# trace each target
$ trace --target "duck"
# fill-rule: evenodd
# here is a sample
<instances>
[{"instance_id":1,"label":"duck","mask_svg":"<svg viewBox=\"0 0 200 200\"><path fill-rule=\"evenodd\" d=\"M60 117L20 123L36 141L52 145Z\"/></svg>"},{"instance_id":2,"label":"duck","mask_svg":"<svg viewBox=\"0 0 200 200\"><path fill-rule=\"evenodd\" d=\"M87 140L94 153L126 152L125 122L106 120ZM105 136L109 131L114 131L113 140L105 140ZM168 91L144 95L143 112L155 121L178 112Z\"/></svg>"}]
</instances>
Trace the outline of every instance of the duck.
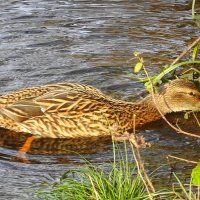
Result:
<instances>
[{"instance_id":1,"label":"duck","mask_svg":"<svg viewBox=\"0 0 200 200\"><path fill-rule=\"evenodd\" d=\"M63 83L51 84L23 89L0 96L0 127L14 131L28 133L35 137L58 138L79 138L95 136L107 136L133 132L134 129L139 129L152 122L160 119L168 113L184 111L198 111L200 107L200 93L197 87L192 81L181 79L175 79L166 84L155 93L151 93L141 100L137 102L129 102L115 99L105 94L95 87L87 85L75 83Z\"/></svg>"}]
</instances>

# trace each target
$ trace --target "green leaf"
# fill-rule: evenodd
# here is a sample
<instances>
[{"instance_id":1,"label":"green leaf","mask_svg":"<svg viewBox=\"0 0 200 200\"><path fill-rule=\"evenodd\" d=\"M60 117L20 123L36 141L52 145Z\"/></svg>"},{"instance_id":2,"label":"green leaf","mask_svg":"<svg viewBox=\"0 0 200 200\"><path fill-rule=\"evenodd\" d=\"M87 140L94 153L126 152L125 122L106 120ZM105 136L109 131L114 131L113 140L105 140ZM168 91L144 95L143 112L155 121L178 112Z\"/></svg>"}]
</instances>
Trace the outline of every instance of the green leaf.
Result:
<instances>
[{"instance_id":1,"label":"green leaf","mask_svg":"<svg viewBox=\"0 0 200 200\"><path fill-rule=\"evenodd\" d=\"M147 81L144 85L147 91L150 93L152 92L152 86L151 82Z\"/></svg>"},{"instance_id":2,"label":"green leaf","mask_svg":"<svg viewBox=\"0 0 200 200\"><path fill-rule=\"evenodd\" d=\"M191 178L192 176L192 184L195 185L200 185L200 163L196 164L198 165L192 170Z\"/></svg>"},{"instance_id":3,"label":"green leaf","mask_svg":"<svg viewBox=\"0 0 200 200\"><path fill-rule=\"evenodd\" d=\"M194 61L196 59L198 52L198 47L200 46L196 45L194 48L192 55L192 60Z\"/></svg>"},{"instance_id":4,"label":"green leaf","mask_svg":"<svg viewBox=\"0 0 200 200\"><path fill-rule=\"evenodd\" d=\"M200 19L200 15L196 15L195 14L194 19L198 19L196 20Z\"/></svg>"},{"instance_id":5,"label":"green leaf","mask_svg":"<svg viewBox=\"0 0 200 200\"><path fill-rule=\"evenodd\" d=\"M134 73L136 73L140 72L143 66L143 63L142 62L138 62L135 66L134 69Z\"/></svg>"}]
</instances>

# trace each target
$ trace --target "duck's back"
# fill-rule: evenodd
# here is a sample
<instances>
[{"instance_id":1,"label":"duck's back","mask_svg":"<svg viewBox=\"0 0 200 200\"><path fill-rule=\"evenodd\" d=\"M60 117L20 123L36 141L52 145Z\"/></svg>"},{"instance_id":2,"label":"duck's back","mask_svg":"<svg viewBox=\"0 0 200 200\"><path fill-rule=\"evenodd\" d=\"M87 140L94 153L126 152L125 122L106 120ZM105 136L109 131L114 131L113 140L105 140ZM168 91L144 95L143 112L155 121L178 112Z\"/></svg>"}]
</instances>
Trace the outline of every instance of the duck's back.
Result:
<instances>
[{"instance_id":1,"label":"duck's back","mask_svg":"<svg viewBox=\"0 0 200 200\"><path fill-rule=\"evenodd\" d=\"M0 126L9 129L20 132L27 132L38 135L48 137L73 137L87 135L87 134L94 135L102 134L109 131L105 129L106 117L102 115L108 108L113 99L105 95L99 90L91 86L69 83L60 83L58 84L54 84L30 88L11 93L0 97L1 108L0 111Z\"/></svg>"},{"instance_id":2,"label":"duck's back","mask_svg":"<svg viewBox=\"0 0 200 200\"><path fill-rule=\"evenodd\" d=\"M0 107L5 107L21 101L33 99L39 97L52 91L62 90L67 91L71 91L88 92L95 95L101 96L105 96L101 91L91 86L81 84L71 83L58 83L56 84L52 84L41 86L27 88L13 92L0 96Z\"/></svg>"}]
</instances>

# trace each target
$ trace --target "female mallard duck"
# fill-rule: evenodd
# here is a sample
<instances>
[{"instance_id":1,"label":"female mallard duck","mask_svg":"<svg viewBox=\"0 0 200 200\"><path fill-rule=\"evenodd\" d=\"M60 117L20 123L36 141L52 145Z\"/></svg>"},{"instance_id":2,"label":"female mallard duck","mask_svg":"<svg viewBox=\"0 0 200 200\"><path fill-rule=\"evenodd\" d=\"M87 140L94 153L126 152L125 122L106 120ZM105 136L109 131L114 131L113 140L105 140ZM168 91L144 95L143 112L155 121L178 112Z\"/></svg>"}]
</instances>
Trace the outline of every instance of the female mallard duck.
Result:
<instances>
[{"instance_id":1,"label":"female mallard duck","mask_svg":"<svg viewBox=\"0 0 200 200\"><path fill-rule=\"evenodd\" d=\"M103 94L101 91L93 87L79 84L67 83L52 84L48 85L30 88L4 95L0 97L0 126L9 129L19 132L26 132L37 136L57 138L71 137L80 137L101 136L122 133L126 131L130 132L135 128L140 128L149 123L161 118L160 112L165 115L166 113L188 110L198 110L200 107L200 93L194 83L184 80L179 79L170 82L158 93L154 95L154 98L150 95L145 98L138 103L134 103L116 100Z\"/></svg>"}]
</instances>

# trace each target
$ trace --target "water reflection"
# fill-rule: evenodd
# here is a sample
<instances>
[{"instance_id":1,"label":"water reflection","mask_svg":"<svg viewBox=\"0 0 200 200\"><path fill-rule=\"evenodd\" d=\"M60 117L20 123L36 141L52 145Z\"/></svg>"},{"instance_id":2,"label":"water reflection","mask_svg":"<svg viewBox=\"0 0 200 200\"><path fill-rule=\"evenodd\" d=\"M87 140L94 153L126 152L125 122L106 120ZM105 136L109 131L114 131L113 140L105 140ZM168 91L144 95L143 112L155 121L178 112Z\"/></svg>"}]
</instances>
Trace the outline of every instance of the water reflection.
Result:
<instances>
[{"instance_id":1,"label":"water reflection","mask_svg":"<svg viewBox=\"0 0 200 200\"><path fill-rule=\"evenodd\" d=\"M94 153L107 151L108 149L107 145L112 143L111 138L109 137L92 137L88 138L80 138L66 139L42 138L38 138L34 139L31 145L31 148L27 153L35 155L60 155L65 154L63 155L84 154L94 154ZM28 134L22 133L18 133L8 130L4 129L0 129L0 147L11 149L18 151L22 146L30 135Z\"/></svg>"}]
</instances>

